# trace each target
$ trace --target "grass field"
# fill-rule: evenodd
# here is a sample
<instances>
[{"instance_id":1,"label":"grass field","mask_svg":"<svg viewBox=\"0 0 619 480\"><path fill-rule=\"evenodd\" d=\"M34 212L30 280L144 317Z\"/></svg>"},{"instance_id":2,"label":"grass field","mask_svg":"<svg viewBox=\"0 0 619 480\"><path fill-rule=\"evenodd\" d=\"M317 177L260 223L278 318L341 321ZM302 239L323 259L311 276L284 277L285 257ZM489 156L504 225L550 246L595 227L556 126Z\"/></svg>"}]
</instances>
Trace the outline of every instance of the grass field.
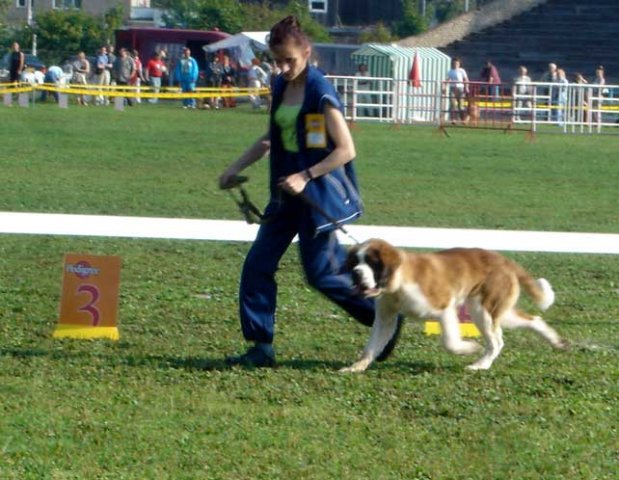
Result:
<instances>
[{"instance_id":1,"label":"grass field","mask_svg":"<svg viewBox=\"0 0 619 480\"><path fill-rule=\"evenodd\" d=\"M305 286L294 248L285 256L278 277L280 286L276 345L280 367L266 371L225 368L222 357L244 349L237 318L236 291L241 263L249 245L238 243L1 235L0 248L0 479L271 479L613 479L619 467L619 385L619 259L615 256L506 253L537 275L550 279L558 299L545 318L576 345L570 352L558 353L525 332L507 332L505 351L489 372L465 372L468 359L445 354L435 337L423 337L421 324L408 322L394 357L360 375L340 375L336 370L352 362L366 341L368 332ZM165 104L140 106L122 113L102 108L61 110L51 105L28 109L0 108L2 135L0 210L201 218L240 218L232 201L215 187L219 172L266 128L266 115L245 110L212 112L188 111ZM616 137L540 135L531 143L522 135L457 130L447 140L430 128L362 125L353 130L358 150L358 173L367 210L361 224L605 232L619 233L617 141ZM123 262L120 308L120 342L51 340L57 317L63 254L70 252L121 255ZM249 169L251 195L258 205L266 199L266 161Z\"/></svg>"}]
</instances>

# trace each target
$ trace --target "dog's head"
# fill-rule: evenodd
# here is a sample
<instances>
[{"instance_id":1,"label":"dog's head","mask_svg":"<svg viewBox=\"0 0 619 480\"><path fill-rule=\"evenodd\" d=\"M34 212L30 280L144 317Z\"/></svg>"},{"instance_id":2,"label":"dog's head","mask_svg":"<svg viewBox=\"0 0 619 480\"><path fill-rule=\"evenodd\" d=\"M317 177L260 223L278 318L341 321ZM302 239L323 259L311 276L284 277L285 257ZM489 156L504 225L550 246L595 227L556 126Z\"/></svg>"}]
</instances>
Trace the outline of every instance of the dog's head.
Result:
<instances>
[{"instance_id":1,"label":"dog's head","mask_svg":"<svg viewBox=\"0 0 619 480\"><path fill-rule=\"evenodd\" d=\"M366 298L379 296L390 286L392 277L402 261L399 251L394 247L385 241L376 239L372 239L351 248L348 253L347 262L347 270L351 271L355 291Z\"/></svg>"}]
</instances>

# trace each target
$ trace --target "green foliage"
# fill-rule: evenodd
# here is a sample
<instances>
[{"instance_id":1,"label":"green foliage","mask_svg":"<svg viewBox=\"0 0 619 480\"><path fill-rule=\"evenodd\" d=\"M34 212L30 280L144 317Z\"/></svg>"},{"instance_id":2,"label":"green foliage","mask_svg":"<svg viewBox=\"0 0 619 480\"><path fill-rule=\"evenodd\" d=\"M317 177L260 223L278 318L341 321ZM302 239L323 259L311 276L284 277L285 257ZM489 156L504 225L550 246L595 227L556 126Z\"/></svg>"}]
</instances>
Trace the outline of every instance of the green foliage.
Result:
<instances>
[{"instance_id":1,"label":"green foliage","mask_svg":"<svg viewBox=\"0 0 619 480\"><path fill-rule=\"evenodd\" d=\"M380 22L372 28L364 30L360 37L360 43L387 43L391 42L397 38L392 34L392 33L388 26L381 22Z\"/></svg>"},{"instance_id":2,"label":"green foliage","mask_svg":"<svg viewBox=\"0 0 619 480\"><path fill-rule=\"evenodd\" d=\"M450 20L460 15L465 12L464 0L439 0L432 3L436 20L440 23ZM471 4L473 3L471 0Z\"/></svg>"},{"instance_id":3,"label":"green foliage","mask_svg":"<svg viewBox=\"0 0 619 480\"><path fill-rule=\"evenodd\" d=\"M416 0L402 0L403 6L403 17L401 21L393 23L393 32L397 37L402 38L419 34L427 30L427 21L421 16Z\"/></svg>"},{"instance_id":4,"label":"green foliage","mask_svg":"<svg viewBox=\"0 0 619 480\"><path fill-rule=\"evenodd\" d=\"M239 2L232 0L203 0L198 7L197 12L197 17L200 24L200 28L210 30L218 27L223 32L237 33L245 29L244 20L245 16L242 6Z\"/></svg>"},{"instance_id":5,"label":"green foliage","mask_svg":"<svg viewBox=\"0 0 619 480\"><path fill-rule=\"evenodd\" d=\"M171 27L188 28L188 26L193 19L196 10L197 0L153 0L152 3L153 7L164 9L163 19L167 27Z\"/></svg>"},{"instance_id":6,"label":"green foliage","mask_svg":"<svg viewBox=\"0 0 619 480\"><path fill-rule=\"evenodd\" d=\"M11 0L0 0L0 31L6 27L6 16L9 8L12 2Z\"/></svg>"},{"instance_id":7,"label":"green foliage","mask_svg":"<svg viewBox=\"0 0 619 480\"><path fill-rule=\"evenodd\" d=\"M99 23L93 16L72 10L51 10L37 16L37 24L33 31L37 34L40 55L51 63L57 63L69 54L74 54L81 50L93 52L102 44L105 38Z\"/></svg>"},{"instance_id":8,"label":"green foliage","mask_svg":"<svg viewBox=\"0 0 619 480\"><path fill-rule=\"evenodd\" d=\"M109 9L103 14L103 18L99 22L102 32L102 33L107 41L103 43L113 43L114 41L115 30L121 28L124 24L125 13L122 5L120 4Z\"/></svg>"},{"instance_id":9,"label":"green foliage","mask_svg":"<svg viewBox=\"0 0 619 480\"><path fill-rule=\"evenodd\" d=\"M164 18L168 27L176 27L208 30L216 27L223 31L233 34L243 31L261 31L268 30L278 21L290 14L296 15L307 34L314 42L329 42L329 36L327 30L309 15L306 2L292 1L285 5L274 5L267 1L260 3L243 4L235 0L158 0L155 5L166 10Z\"/></svg>"},{"instance_id":10,"label":"green foliage","mask_svg":"<svg viewBox=\"0 0 619 480\"><path fill-rule=\"evenodd\" d=\"M281 9L281 19L290 14L295 15L299 20L303 29L314 42L329 42L330 38L328 33L325 28L313 19L307 8L307 2L303 2L296 0L289 2L287 7Z\"/></svg>"},{"instance_id":11,"label":"green foliage","mask_svg":"<svg viewBox=\"0 0 619 480\"><path fill-rule=\"evenodd\" d=\"M114 30L120 27L123 22L123 12L122 7L114 7L100 17L93 16L78 10L51 10L37 14L37 21L35 27L23 26L13 32L14 39L24 45L31 45L33 33L37 35L38 55L49 64L57 63L69 56L83 50L88 54L93 54L100 45L112 42L114 37Z\"/></svg>"}]
</instances>

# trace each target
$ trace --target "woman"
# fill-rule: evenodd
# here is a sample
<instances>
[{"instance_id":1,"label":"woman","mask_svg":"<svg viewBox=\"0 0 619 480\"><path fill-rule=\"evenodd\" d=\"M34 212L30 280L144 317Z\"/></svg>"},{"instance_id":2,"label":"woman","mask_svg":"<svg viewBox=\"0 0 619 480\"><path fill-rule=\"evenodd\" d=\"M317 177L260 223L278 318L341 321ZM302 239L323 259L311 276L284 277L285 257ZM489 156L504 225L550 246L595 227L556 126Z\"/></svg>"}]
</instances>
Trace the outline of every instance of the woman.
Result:
<instances>
[{"instance_id":1,"label":"woman","mask_svg":"<svg viewBox=\"0 0 619 480\"><path fill-rule=\"evenodd\" d=\"M90 62L86 57L85 53L83 52L79 52L76 60L73 64L73 73L71 81L72 83L80 85L87 85L91 70ZM80 93L77 97L77 104L84 106L88 106L85 95Z\"/></svg>"},{"instance_id":2,"label":"woman","mask_svg":"<svg viewBox=\"0 0 619 480\"><path fill-rule=\"evenodd\" d=\"M342 112L342 105L333 87L318 70L309 65L311 46L295 17L289 16L274 26L270 32L269 47L281 73L273 82L273 102L269 132L259 138L238 160L228 167L219 180L221 189L233 186L237 174L270 152L270 183L271 197L265 212L266 221L262 225L244 263L239 292L241 326L245 339L255 343L245 354L227 359L229 364L259 367L275 366L275 353L272 345L275 319L276 291L275 273L279 262L295 235L299 235L299 249L308 283L344 309L364 325L370 326L375 318L373 301L353 296L350 274L342 272L347 251L338 243L333 225L298 195L302 193L343 223L354 220L361 214L362 206L351 161L355 156L355 148ZM383 359L393 350L400 328L381 355Z\"/></svg>"}]
</instances>

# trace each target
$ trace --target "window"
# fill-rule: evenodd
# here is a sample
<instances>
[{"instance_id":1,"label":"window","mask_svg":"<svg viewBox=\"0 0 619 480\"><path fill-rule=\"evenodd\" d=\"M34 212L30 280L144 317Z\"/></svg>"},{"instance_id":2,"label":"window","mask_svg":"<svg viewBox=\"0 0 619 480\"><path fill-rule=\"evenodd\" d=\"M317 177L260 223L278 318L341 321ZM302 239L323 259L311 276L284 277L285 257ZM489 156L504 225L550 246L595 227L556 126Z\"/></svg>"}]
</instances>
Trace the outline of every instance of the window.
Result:
<instances>
[{"instance_id":1,"label":"window","mask_svg":"<svg viewBox=\"0 0 619 480\"><path fill-rule=\"evenodd\" d=\"M328 0L308 0L309 10L310 12L315 13L325 13L327 12Z\"/></svg>"},{"instance_id":2,"label":"window","mask_svg":"<svg viewBox=\"0 0 619 480\"><path fill-rule=\"evenodd\" d=\"M19 8L26 8L27 2L27 0L16 0L16 7Z\"/></svg>"},{"instance_id":3,"label":"window","mask_svg":"<svg viewBox=\"0 0 619 480\"><path fill-rule=\"evenodd\" d=\"M56 9L81 9L82 4L82 0L53 0L53 8Z\"/></svg>"}]
</instances>

